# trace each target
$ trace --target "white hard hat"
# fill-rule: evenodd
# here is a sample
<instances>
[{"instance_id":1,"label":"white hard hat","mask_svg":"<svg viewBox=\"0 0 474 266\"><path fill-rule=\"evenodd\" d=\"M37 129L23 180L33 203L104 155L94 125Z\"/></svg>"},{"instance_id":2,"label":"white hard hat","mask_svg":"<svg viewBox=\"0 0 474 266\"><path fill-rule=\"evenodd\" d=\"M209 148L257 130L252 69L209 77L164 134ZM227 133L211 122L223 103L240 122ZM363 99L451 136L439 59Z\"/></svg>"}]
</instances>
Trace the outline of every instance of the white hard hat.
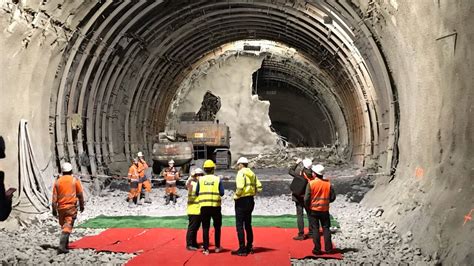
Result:
<instances>
[{"instance_id":1,"label":"white hard hat","mask_svg":"<svg viewBox=\"0 0 474 266\"><path fill-rule=\"evenodd\" d=\"M175 161L171 159L172 160L169 160L168 164L174 164L175 162Z\"/></svg>"},{"instance_id":2,"label":"white hard hat","mask_svg":"<svg viewBox=\"0 0 474 266\"><path fill-rule=\"evenodd\" d=\"M194 171L195 174L204 174L204 171L200 168L196 168Z\"/></svg>"},{"instance_id":3,"label":"white hard hat","mask_svg":"<svg viewBox=\"0 0 474 266\"><path fill-rule=\"evenodd\" d=\"M314 166L310 169L314 172L319 175L322 175L324 170L324 166L323 166L320 164Z\"/></svg>"},{"instance_id":4,"label":"white hard hat","mask_svg":"<svg viewBox=\"0 0 474 266\"><path fill-rule=\"evenodd\" d=\"M141 151L137 153L138 158L139 157L143 157L144 156L142 152Z\"/></svg>"},{"instance_id":5,"label":"white hard hat","mask_svg":"<svg viewBox=\"0 0 474 266\"><path fill-rule=\"evenodd\" d=\"M248 164L249 162L247 158L245 157L240 157L237 162L237 164Z\"/></svg>"},{"instance_id":6,"label":"white hard hat","mask_svg":"<svg viewBox=\"0 0 474 266\"><path fill-rule=\"evenodd\" d=\"M72 170L72 165L70 163L66 162L67 163L63 163L61 166L62 173L63 172L71 172Z\"/></svg>"},{"instance_id":7,"label":"white hard hat","mask_svg":"<svg viewBox=\"0 0 474 266\"><path fill-rule=\"evenodd\" d=\"M312 164L312 160L308 158L305 158L302 162L304 167L308 169L311 169Z\"/></svg>"}]
</instances>

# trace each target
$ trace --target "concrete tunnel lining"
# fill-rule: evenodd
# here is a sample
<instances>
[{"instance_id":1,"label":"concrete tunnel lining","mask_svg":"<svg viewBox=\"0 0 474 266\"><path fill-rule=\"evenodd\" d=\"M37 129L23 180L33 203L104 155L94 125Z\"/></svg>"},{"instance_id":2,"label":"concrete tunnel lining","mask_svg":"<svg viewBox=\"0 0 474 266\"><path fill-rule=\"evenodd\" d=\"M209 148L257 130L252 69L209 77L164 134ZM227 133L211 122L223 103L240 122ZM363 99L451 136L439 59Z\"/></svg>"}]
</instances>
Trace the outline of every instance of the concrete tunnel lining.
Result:
<instances>
[{"instance_id":1,"label":"concrete tunnel lining","mask_svg":"<svg viewBox=\"0 0 474 266\"><path fill-rule=\"evenodd\" d=\"M148 89L144 89L145 86L148 87L160 82L160 76L164 75L162 73L168 73L167 71L172 64L164 64L160 67L157 63L162 60L160 58L152 60L150 56L148 60L149 63L144 63L144 65L150 65L145 73L145 68L141 69L138 75L142 79L137 79L132 86L138 89L132 89L133 93L130 93L130 95L133 99L133 101L129 101L128 107L125 109L133 111L125 116L125 134L124 132L125 153L126 157L129 157L132 150L136 151L140 148L146 148L146 144L142 143L138 145L139 139L134 130L130 130L130 124L134 124L136 115L132 115L135 111L137 107L137 102L141 95L142 91L153 91ZM101 145L96 143L102 142L102 139L94 138L98 136L92 136L92 132L87 132L87 145L86 149L91 161L92 173L96 172L95 163L98 158L103 160L101 154L103 154L106 156L111 156L111 152L109 151L113 149L113 142L107 146ZM196 58L206 50L200 51L196 53L193 49L185 55L179 55L178 51L187 50L185 49L176 49L173 47L169 48L177 53L176 55L171 54L169 57L165 57L165 60L169 59L173 60L173 58L185 58L189 55L194 54ZM159 99L165 99L163 103L163 100L158 105L156 101L151 105L158 106L168 106L171 96L160 97L156 97L157 93L160 94L159 89L158 89L152 94L156 95L151 98L159 101ZM73 159L75 157L75 153L73 146L72 134L69 127L66 131L68 139L68 152ZM116 34L114 31L114 27L106 32L101 34L106 34L106 36L111 36L113 32L116 37L110 45L113 46L114 44L119 42L124 34ZM88 78L93 72L92 68L93 64L90 64L86 72L86 76L82 82L83 89L81 91L81 96L84 91L85 86L89 83ZM113 49L108 49L105 55L101 57L101 65L95 70L101 73L104 63L108 61L108 56L112 54ZM77 142L77 146L78 154L84 153L82 146L81 134L81 130L79 130L79 134ZM133 28L132 22L126 22L128 26L122 27L118 26L120 21L117 21L114 25L115 28L120 28L122 33L129 28ZM72 88L74 88L74 85L77 84L81 72L80 68L73 72L74 76ZM157 124L153 123L147 127L152 128L155 130L160 127L159 124L162 124L164 119L162 118L158 118L159 123ZM267 34L262 32L260 35L264 37L271 36L270 38L276 38L272 32L276 31L278 29L275 28ZM94 80L91 87L95 88L99 82L98 78L103 76L99 75L94 75ZM91 110L92 102L93 97L90 97L87 106L87 114L91 114ZM362 148L363 153L359 153L353 152L356 156L368 156L372 153L364 153L367 151ZM299 47L296 45L301 45L305 46L304 43L300 44L298 42L299 40L288 41L288 43L293 43L295 47ZM94 32L95 36L100 36L100 30L104 30L105 27L99 28ZM229 41L225 39L221 41L219 40L215 41L215 45L219 45ZM359 143L359 151L361 149L360 147L370 146L372 145L366 143L367 141L363 143ZM152 8L157 6L149 6L147 10L139 13L144 16L144 14L149 10L151 13ZM241 39L243 34L245 33L239 32L233 38L237 39ZM84 99L80 100L76 110L80 110L82 106ZM90 126L93 122L88 118L88 125L87 130L91 131L92 126ZM148 41L146 37L140 37L140 40L142 40L146 43L151 43L154 41ZM355 126L351 126L351 131L361 131L361 129ZM172 73L180 73L182 72L179 67L172 68L175 69ZM88 59L83 56L80 63L79 67L81 67L83 63ZM156 72L161 74L155 74L155 76L150 77L153 68ZM356 137L357 135L359 139L364 133L360 132L355 134ZM158 87L161 88L168 87L171 85L164 84ZM159 111L154 112L164 114L163 110L167 110L164 108ZM146 31L151 32L153 31L156 32L157 30L150 28ZM107 42L108 37L102 38L102 42ZM138 21L140 16L135 16L133 20ZM280 20L284 18L288 15L286 14L279 17ZM69 108L68 113L71 114L75 111ZM321 44L327 48L329 48L324 41ZM97 50L93 53L100 54L101 50ZM109 143L113 135L108 135ZM127 12L133 13L133 9L128 9ZM192 34L189 39L192 40L192 36L196 36L198 34ZM132 45L131 49L134 48L141 45ZM149 117L153 117L153 114L147 114L147 118ZM248 12L253 10L248 8L244 10ZM185 47L187 42L183 40L183 46ZM209 44L205 43L200 46L209 46ZM61 132L57 135L59 141L60 139ZM319 38L323 37L321 33L318 33ZM92 45L87 47L91 50L94 45ZM205 25L204 29L209 29L209 26ZM178 76L174 76L171 74L172 80ZM331 39L338 35L337 34L333 34ZM357 106L353 100L352 106ZM180 82L175 82L173 86L175 86ZM119 6L124 7L125 3L123 3ZM236 22L232 22L228 25L232 25L232 23L238 23L237 20ZM97 59L93 58L91 62L92 63ZM170 93L165 95L172 95L172 89ZM333 49L337 48L333 45L331 45ZM88 170L85 169L81 169L83 172ZM101 164L101 160L98 160L98 163ZM219 26L215 26L217 30L221 24ZM143 122L143 126L148 123ZM58 148L58 153L62 153L61 152ZM186 36L185 34L181 34L181 36ZM151 34L149 38L154 37ZM58 105L58 110L60 109L60 105ZM60 114L57 119L60 120ZM111 129L109 124L109 133ZM99 130L95 130L95 132L100 132ZM266 25L266 29L271 27L267 26ZM94 88L93 94L96 93ZM162 54L166 54L166 52L162 52ZM346 60L345 64L349 64ZM109 110L109 112L109 118L111 115ZM345 50L342 47L341 51ZM86 51L86 54L91 53ZM97 37L93 38L91 39L97 39ZM365 128L372 128L369 126ZM193 63L192 60L189 64ZM128 16L122 16L123 18ZM361 110L364 108L358 108ZM143 130L145 132L149 130ZM57 142L61 144L61 141ZM96 158L95 154L97 154L97 158ZM266 7L271 6L270 4ZM274 12L279 13L276 11L272 11ZM295 32L297 32L298 28ZM231 33L225 32L229 34ZM138 52L134 54L138 54ZM154 66L156 63L156 67ZM96 145L92 145L95 143ZM109 123L110 125L110 118ZM209 48L206 49L209 50ZM89 117L89 115L86 116ZM142 138L145 139L145 137Z\"/></svg>"},{"instance_id":2,"label":"concrete tunnel lining","mask_svg":"<svg viewBox=\"0 0 474 266\"><path fill-rule=\"evenodd\" d=\"M410 229L418 243L429 252L439 251L438 255L451 261L468 261L473 258L469 224L463 227L461 219L472 207L472 151L472 118L469 114L472 106L472 76L468 70L472 63L472 18L472 3L463 0L454 5L443 2L418 1L410 4L399 1L316 1L312 2L260 1L249 3L242 1L177 3L165 5L161 2L129 1L5 1L0 2L0 22L5 30L0 33L0 46L5 51L0 68L5 75L1 82L3 95L0 100L10 110L0 113L7 150L7 159L0 161L8 185L14 185L18 176L17 156L18 120L28 118L34 143L41 143L38 153L49 177L56 171L60 161L72 159L83 174L97 174L105 171L110 164L123 161L139 149L147 150L154 134L165 126L167 112L177 90L192 69L204 64L229 43L246 39L264 39L281 42L301 53L334 84L333 90L347 126L350 153L355 161L369 166L374 163L379 166L375 187L367 196L364 204L382 206L385 210L384 216L393 221L401 232ZM76 113L82 114L82 132L69 131ZM193 26L186 23L193 19L204 22L200 31L193 31ZM415 169L424 169L425 179L412 181ZM80 166L79 155L97 168ZM332 18L333 24L324 24L324 16ZM211 28L214 39L203 37ZM210 15L222 11L222 20ZM130 111L121 107L129 105ZM156 46L157 52L148 46ZM231 11L238 6L239 12Z\"/></svg>"}]
</instances>

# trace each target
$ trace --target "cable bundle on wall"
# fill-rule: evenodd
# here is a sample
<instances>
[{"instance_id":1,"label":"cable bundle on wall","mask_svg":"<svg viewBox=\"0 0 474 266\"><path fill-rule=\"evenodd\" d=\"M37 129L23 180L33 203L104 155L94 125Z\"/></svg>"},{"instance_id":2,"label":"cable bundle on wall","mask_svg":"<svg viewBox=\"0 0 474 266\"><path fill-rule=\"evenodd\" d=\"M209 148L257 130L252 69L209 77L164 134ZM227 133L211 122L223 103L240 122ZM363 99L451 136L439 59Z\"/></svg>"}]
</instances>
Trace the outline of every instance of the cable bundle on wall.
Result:
<instances>
[{"instance_id":1,"label":"cable bundle on wall","mask_svg":"<svg viewBox=\"0 0 474 266\"><path fill-rule=\"evenodd\" d=\"M14 208L19 211L26 212L20 208L21 203L22 193L24 193L26 197L34 208L36 209L37 213L43 213L49 210L50 202L48 197L48 193L44 181L43 173L37 163L28 131L27 120L23 119L20 121L19 136L19 169L18 196L13 204Z\"/></svg>"}]
</instances>

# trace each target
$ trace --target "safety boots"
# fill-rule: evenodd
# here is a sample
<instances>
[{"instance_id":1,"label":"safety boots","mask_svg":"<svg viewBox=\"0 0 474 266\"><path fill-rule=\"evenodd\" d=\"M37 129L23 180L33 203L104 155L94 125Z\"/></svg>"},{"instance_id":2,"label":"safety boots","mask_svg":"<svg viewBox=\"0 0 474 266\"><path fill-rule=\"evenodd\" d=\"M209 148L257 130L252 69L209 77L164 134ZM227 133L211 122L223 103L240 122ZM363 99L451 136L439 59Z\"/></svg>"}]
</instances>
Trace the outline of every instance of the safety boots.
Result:
<instances>
[{"instance_id":1,"label":"safety boots","mask_svg":"<svg viewBox=\"0 0 474 266\"><path fill-rule=\"evenodd\" d=\"M145 192L145 203L152 203L152 201L150 197L150 192Z\"/></svg>"},{"instance_id":2,"label":"safety boots","mask_svg":"<svg viewBox=\"0 0 474 266\"><path fill-rule=\"evenodd\" d=\"M62 232L60 238L59 246L58 250L58 254L62 254L70 252L69 251L68 247L69 237L70 234L68 233Z\"/></svg>"},{"instance_id":3,"label":"safety boots","mask_svg":"<svg viewBox=\"0 0 474 266\"><path fill-rule=\"evenodd\" d=\"M141 192L137 197L137 202L136 200L137 204L136 202L137 205L142 205L141 194Z\"/></svg>"},{"instance_id":4,"label":"safety boots","mask_svg":"<svg viewBox=\"0 0 474 266\"><path fill-rule=\"evenodd\" d=\"M166 195L165 200L165 205L168 205L170 203L170 199L171 195Z\"/></svg>"},{"instance_id":5,"label":"safety boots","mask_svg":"<svg viewBox=\"0 0 474 266\"><path fill-rule=\"evenodd\" d=\"M130 199L128 206L129 208L133 208L135 204L132 199L131 201Z\"/></svg>"},{"instance_id":6,"label":"safety boots","mask_svg":"<svg viewBox=\"0 0 474 266\"><path fill-rule=\"evenodd\" d=\"M177 196L175 195L170 196L173 198L173 204L176 204L177 200Z\"/></svg>"}]
</instances>

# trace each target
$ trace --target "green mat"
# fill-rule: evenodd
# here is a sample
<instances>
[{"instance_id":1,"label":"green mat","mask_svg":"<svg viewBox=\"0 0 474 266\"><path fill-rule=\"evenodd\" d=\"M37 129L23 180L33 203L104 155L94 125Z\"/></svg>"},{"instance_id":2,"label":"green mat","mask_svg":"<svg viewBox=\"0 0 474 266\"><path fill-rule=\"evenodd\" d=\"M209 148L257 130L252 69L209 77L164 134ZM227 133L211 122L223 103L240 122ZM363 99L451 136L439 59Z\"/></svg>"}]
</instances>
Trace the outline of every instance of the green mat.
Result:
<instances>
[{"instance_id":1,"label":"green mat","mask_svg":"<svg viewBox=\"0 0 474 266\"><path fill-rule=\"evenodd\" d=\"M187 228L188 222L188 216L166 216L162 217L148 216L99 216L94 218L87 220L79 225L80 228ZM256 227L269 227L292 228L296 228L296 215L265 216L259 215L254 215L252 218L252 225ZM235 216L223 216L223 226L235 226ZM331 215L331 226L340 228L338 223ZM305 216L305 224L307 227L307 220Z\"/></svg>"}]
</instances>

